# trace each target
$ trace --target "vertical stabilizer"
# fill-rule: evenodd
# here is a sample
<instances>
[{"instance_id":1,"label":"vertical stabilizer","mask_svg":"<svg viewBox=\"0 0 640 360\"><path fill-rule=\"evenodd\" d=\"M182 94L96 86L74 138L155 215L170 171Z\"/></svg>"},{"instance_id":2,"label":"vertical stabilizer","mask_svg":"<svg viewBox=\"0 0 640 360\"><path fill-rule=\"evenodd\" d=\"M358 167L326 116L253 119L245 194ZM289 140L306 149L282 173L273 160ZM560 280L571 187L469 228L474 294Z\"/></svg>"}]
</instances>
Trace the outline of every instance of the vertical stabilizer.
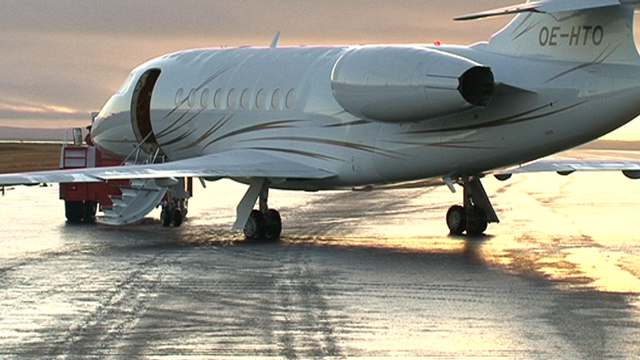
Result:
<instances>
[{"instance_id":1,"label":"vertical stabilizer","mask_svg":"<svg viewBox=\"0 0 640 360\"><path fill-rule=\"evenodd\" d=\"M562 11L545 11L544 7L537 8L531 1L512 13L518 13L515 19L499 32L493 35L487 47L490 52L523 57L533 57L576 62L637 64L640 60L635 44L633 33L634 5L607 5L604 1L601 7L582 8L578 6L571 10L561 6ZM558 0L541 3L549 5L563 4L569 1Z\"/></svg>"}]
</instances>

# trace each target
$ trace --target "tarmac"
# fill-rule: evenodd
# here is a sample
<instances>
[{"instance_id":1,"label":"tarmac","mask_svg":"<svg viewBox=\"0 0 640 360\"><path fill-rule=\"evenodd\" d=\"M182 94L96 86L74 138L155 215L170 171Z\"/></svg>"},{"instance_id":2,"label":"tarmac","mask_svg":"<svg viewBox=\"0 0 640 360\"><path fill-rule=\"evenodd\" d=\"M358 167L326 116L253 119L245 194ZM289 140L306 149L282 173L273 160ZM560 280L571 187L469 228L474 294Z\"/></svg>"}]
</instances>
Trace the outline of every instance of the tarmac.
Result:
<instances>
[{"instance_id":1,"label":"tarmac","mask_svg":"<svg viewBox=\"0 0 640 360\"><path fill-rule=\"evenodd\" d=\"M188 220L179 228L162 228L157 210L141 223L123 228L66 224L57 186L10 189L0 199L0 357L4 359L316 359L412 357L446 359L640 359L640 223L636 217L640 206L640 184L615 173L560 175L553 174L519 175L504 183L490 177L483 181L502 223L490 225L485 237L450 237L443 219L448 207L461 201L461 193L451 194L446 187L435 187L373 191L304 193L272 191L269 204L281 211L284 225L282 240L270 242L247 241L231 229L235 207L247 187L227 181L209 183L207 189L198 189L190 204Z\"/></svg>"}]
</instances>

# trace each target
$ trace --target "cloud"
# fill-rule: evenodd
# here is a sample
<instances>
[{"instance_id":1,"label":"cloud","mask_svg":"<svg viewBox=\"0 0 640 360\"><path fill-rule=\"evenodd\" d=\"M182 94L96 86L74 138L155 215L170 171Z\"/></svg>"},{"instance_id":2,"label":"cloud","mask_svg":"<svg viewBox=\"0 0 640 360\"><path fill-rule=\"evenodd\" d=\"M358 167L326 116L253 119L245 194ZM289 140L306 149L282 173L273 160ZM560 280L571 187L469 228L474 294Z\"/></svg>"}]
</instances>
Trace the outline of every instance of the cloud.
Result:
<instances>
[{"instance_id":1,"label":"cloud","mask_svg":"<svg viewBox=\"0 0 640 360\"><path fill-rule=\"evenodd\" d=\"M42 120L57 119L69 120L74 119L86 119L89 117L86 112L70 108L63 106L47 104L38 104L19 101L0 101L0 119L6 120L35 119L44 119Z\"/></svg>"},{"instance_id":2,"label":"cloud","mask_svg":"<svg viewBox=\"0 0 640 360\"><path fill-rule=\"evenodd\" d=\"M395 37L397 33L411 34L416 30L426 30L445 27L464 29L469 26L451 21L454 16L469 12L471 8L477 10L510 4L510 0L475 1L470 5L468 1L454 0L397 0L392 2L375 0L317 0L311 1L289 0L183 0L179 1L171 0L58 0L54 1L32 0L4 1L0 19L4 28L22 32L84 34L119 36L137 36L163 38L170 37L208 37L212 39L242 36L252 38L256 36L267 36L280 29L300 37L329 39L336 36L349 38L365 36L372 39L390 37ZM483 23L476 23L476 28L483 27ZM418 37L428 35L415 33Z\"/></svg>"},{"instance_id":3,"label":"cloud","mask_svg":"<svg viewBox=\"0 0 640 360\"><path fill-rule=\"evenodd\" d=\"M41 104L32 104L17 102L0 102L0 111L13 111L17 112L40 113L52 113L71 114L77 111L72 109L60 106Z\"/></svg>"}]
</instances>

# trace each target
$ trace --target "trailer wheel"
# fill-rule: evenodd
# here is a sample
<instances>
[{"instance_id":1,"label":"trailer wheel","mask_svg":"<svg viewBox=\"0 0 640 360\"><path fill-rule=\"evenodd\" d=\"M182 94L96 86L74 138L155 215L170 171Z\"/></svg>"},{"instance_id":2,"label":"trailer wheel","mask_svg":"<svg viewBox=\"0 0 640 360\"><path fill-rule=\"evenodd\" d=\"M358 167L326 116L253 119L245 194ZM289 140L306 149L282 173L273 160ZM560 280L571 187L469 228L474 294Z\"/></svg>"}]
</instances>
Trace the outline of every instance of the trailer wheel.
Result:
<instances>
[{"instance_id":1,"label":"trailer wheel","mask_svg":"<svg viewBox=\"0 0 640 360\"><path fill-rule=\"evenodd\" d=\"M95 201L86 201L84 202L83 211L83 219L85 223L94 223L95 221L95 217L97 209L97 202Z\"/></svg>"},{"instance_id":2,"label":"trailer wheel","mask_svg":"<svg viewBox=\"0 0 640 360\"><path fill-rule=\"evenodd\" d=\"M78 223L82 222L83 217L84 213L84 205L82 201L65 201L65 215L68 222L73 223Z\"/></svg>"}]
</instances>

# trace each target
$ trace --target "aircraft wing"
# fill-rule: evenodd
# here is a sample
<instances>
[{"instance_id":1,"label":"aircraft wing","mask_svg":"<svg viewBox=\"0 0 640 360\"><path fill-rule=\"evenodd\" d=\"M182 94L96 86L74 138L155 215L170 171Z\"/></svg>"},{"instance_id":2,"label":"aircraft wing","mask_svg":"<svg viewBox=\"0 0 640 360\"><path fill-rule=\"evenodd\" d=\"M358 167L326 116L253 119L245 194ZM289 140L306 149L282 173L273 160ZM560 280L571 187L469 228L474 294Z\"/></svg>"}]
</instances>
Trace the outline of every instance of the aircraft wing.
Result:
<instances>
[{"instance_id":1,"label":"aircraft wing","mask_svg":"<svg viewBox=\"0 0 640 360\"><path fill-rule=\"evenodd\" d=\"M576 171L622 171L625 176L634 179L640 179L640 161L626 160L567 160L543 159L495 173L497 177L520 173L541 172L556 172L563 175L566 175Z\"/></svg>"},{"instance_id":2,"label":"aircraft wing","mask_svg":"<svg viewBox=\"0 0 640 360\"><path fill-rule=\"evenodd\" d=\"M309 179L320 179L333 177L335 173L312 166L264 151L239 149L182 160L158 164L135 165L125 166L75 169L36 172L5 174L0 174L0 185L35 185L43 183L99 182L108 180L127 179L186 177L270 178Z\"/></svg>"}]
</instances>

